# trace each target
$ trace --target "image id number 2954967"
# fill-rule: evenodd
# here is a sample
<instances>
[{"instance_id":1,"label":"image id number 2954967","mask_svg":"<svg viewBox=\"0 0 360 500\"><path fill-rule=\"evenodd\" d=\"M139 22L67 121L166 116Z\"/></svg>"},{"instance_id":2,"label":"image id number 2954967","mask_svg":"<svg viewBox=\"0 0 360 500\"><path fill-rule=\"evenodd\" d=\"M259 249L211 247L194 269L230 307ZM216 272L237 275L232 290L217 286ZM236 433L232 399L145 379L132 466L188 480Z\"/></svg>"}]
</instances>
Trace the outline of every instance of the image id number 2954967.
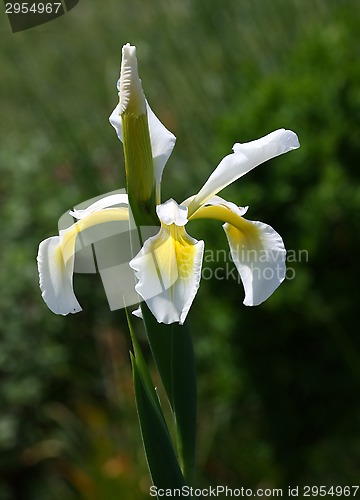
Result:
<instances>
[{"instance_id":1,"label":"image id number 2954967","mask_svg":"<svg viewBox=\"0 0 360 500\"><path fill-rule=\"evenodd\" d=\"M45 14L43 13L50 14L54 13L56 14L62 5L61 1L52 3L50 2L45 3L23 2L19 2L11 3L9 2L5 4L6 14Z\"/></svg>"},{"instance_id":2,"label":"image id number 2954967","mask_svg":"<svg viewBox=\"0 0 360 500\"><path fill-rule=\"evenodd\" d=\"M354 486L329 486L331 487L323 486L303 486L303 497L325 496L338 497L340 496L345 497L356 496L359 489L358 485Z\"/></svg>"}]
</instances>

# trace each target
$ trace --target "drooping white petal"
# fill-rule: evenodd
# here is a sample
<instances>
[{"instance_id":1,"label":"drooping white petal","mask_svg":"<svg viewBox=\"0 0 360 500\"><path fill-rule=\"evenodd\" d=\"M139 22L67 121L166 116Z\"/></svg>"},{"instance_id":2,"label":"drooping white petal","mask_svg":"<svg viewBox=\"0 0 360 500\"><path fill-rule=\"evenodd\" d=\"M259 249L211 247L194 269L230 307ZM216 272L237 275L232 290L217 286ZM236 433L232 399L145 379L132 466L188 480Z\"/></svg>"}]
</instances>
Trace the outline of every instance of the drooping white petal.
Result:
<instances>
[{"instance_id":1,"label":"drooping white petal","mask_svg":"<svg viewBox=\"0 0 360 500\"><path fill-rule=\"evenodd\" d=\"M156 184L159 185L161 181L163 171L175 145L176 137L160 122L146 101L148 125L149 127L150 138L154 168L154 173ZM109 121L116 131L118 138L123 142L122 129L122 120L120 112L120 105L118 104L110 116Z\"/></svg>"},{"instance_id":2,"label":"drooping white petal","mask_svg":"<svg viewBox=\"0 0 360 500\"><path fill-rule=\"evenodd\" d=\"M73 289L73 280L74 252L67 262L64 262L63 253L61 247L61 240L60 236L55 236L42 241L40 244L37 258L40 281L40 288L42 292L42 296L49 309L56 314L66 315L70 313L75 313L81 311L82 309L76 298ZM75 239L73 244L75 245Z\"/></svg>"},{"instance_id":3,"label":"drooping white petal","mask_svg":"<svg viewBox=\"0 0 360 500\"><path fill-rule=\"evenodd\" d=\"M261 222L248 221L243 219L244 223L242 224L240 229L228 223L223 226L228 240L233 260L240 275L245 291L245 295L244 304L250 306L258 305L265 301L285 279L286 267L286 252L283 241L279 234L270 226Z\"/></svg>"},{"instance_id":4,"label":"drooping white petal","mask_svg":"<svg viewBox=\"0 0 360 500\"><path fill-rule=\"evenodd\" d=\"M66 229L60 231L59 236L49 238L40 243L37 259L40 282L40 287L44 301L54 313L64 315L82 311L73 290L73 277L75 253L81 253L82 249L96 242L103 241L123 229L113 226L114 222L126 222L128 218L128 208L122 207L120 208L108 208L91 213Z\"/></svg>"},{"instance_id":5,"label":"drooping white petal","mask_svg":"<svg viewBox=\"0 0 360 500\"><path fill-rule=\"evenodd\" d=\"M210 198L227 186L260 164L272 158L299 147L299 142L296 134L289 130L279 129L257 140L242 144L236 143L233 147L233 153L225 157L210 176L202 188L189 205L189 217L202 205Z\"/></svg>"},{"instance_id":6,"label":"drooping white petal","mask_svg":"<svg viewBox=\"0 0 360 500\"><path fill-rule=\"evenodd\" d=\"M223 226L228 240L233 260L240 275L245 291L244 305L258 305L267 299L285 278L286 266L286 251L280 235L271 227L261 222L248 221L241 216L241 211L231 203L222 200L226 203L203 206L194 213L191 219L207 218L226 222Z\"/></svg>"},{"instance_id":7,"label":"drooping white petal","mask_svg":"<svg viewBox=\"0 0 360 500\"><path fill-rule=\"evenodd\" d=\"M76 209L69 211L69 214L78 220L83 219L92 213L98 211L117 205L123 204L128 206L128 195L124 193L111 194L113 195L106 196L98 200L90 205L85 209Z\"/></svg>"},{"instance_id":8,"label":"drooping white petal","mask_svg":"<svg viewBox=\"0 0 360 500\"><path fill-rule=\"evenodd\" d=\"M203 241L198 241L190 237L186 232L184 226L178 226L174 223L169 226L163 223L159 233L145 241L143 247L137 255L129 264L135 271L138 282L135 288L156 318L159 323L169 324L175 322L183 324L199 287L204 246Z\"/></svg>"}]
</instances>

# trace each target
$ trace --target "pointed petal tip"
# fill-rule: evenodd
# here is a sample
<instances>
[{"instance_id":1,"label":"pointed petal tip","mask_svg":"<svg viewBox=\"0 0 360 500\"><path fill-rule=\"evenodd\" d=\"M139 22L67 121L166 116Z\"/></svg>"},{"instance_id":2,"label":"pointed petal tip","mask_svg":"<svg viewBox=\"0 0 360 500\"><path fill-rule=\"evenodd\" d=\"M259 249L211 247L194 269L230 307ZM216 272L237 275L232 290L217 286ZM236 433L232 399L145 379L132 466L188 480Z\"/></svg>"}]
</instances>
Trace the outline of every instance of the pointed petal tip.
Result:
<instances>
[{"instance_id":1,"label":"pointed petal tip","mask_svg":"<svg viewBox=\"0 0 360 500\"><path fill-rule=\"evenodd\" d=\"M120 105L119 110L122 115L126 110L137 116L144 114L146 114L146 104L141 82L138 72L138 66L136 54L136 47L129 44L125 44L122 49L122 57L120 75L120 83L118 84L119 94L119 103Z\"/></svg>"},{"instance_id":2,"label":"pointed petal tip","mask_svg":"<svg viewBox=\"0 0 360 500\"><path fill-rule=\"evenodd\" d=\"M143 320L142 309L141 311L141 306L139 305L140 306L136 309L132 311L132 314L137 317Z\"/></svg>"}]
</instances>

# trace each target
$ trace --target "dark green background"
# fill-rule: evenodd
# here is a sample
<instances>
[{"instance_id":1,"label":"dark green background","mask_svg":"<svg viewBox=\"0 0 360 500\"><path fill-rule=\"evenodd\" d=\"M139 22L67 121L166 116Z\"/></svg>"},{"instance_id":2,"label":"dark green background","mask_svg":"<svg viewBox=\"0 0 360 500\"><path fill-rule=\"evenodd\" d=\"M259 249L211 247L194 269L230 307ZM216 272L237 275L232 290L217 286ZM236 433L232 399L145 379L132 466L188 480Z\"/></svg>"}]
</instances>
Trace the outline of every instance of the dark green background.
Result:
<instances>
[{"instance_id":1,"label":"dark green background","mask_svg":"<svg viewBox=\"0 0 360 500\"><path fill-rule=\"evenodd\" d=\"M39 241L57 232L57 218L76 203L124 186L123 151L107 119L117 100L115 87L123 43L136 44L144 90L154 111L179 140L164 173L163 200L173 197L179 202L197 191L234 142L250 141L282 126L298 132L301 149L265 164L222 192L224 197L240 205L251 205L246 217L271 224L283 237L288 250L308 252L308 259L288 264L296 271L264 305L252 309L242 305L243 289L235 280L203 280L190 314L198 369L198 486L224 484L234 487L283 487L301 485L349 485L358 483L360 466L360 405L359 270L360 194L359 181L360 131L360 13L357 0L197 1L193 0L125 1L81 2L68 15L36 28L12 34L5 13L1 13L0 226L0 376L0 499L147 499L149 483L134 407L128 350L129 340L123 311L110 313L100 280L91 275L76 275L75 289L85 312L66 318L53 315L41 301L35 259ZM219 223L195 222L187 228L192 237L205 240L207 250L226 249L226 240ZM205 264L214 270L225 262Z\"/></svg>"}]
</instances>

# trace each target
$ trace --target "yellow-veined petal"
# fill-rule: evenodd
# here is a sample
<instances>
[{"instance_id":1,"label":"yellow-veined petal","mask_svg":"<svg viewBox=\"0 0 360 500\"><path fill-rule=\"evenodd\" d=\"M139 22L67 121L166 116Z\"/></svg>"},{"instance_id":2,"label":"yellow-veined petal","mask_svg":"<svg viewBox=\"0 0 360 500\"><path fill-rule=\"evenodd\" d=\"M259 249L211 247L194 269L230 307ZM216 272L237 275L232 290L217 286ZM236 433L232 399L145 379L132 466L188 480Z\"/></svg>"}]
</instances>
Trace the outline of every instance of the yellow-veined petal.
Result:
<instances>
[{"instance_id":1,"label":"yellow-veined petal","mask_svg":"<svg viewBox=\"0 0 360 500\"><path fill-rule=\"evenodd\" d=\"M51 311L57 314L65 315L83 310L77 300L73 290L73 276L74 256L65 264L61 246L61 240L60 236L55 236L46 239L40 243L37 257L40 287L43 299Z\"/></svg>"},{"instance_id":2,"label":"yellow-veined petal","mask_svg":"<svg viewBox=\"0 0 360 500\"><path fill-rule=\"evenodd\" d=\"M79 249L107 237L111 234L108 227L104 228L106 223L112 223L118 221L128 221L128 208L122 207L120 208L107 208L97 212L91 212L85 217L81 219L65 230L61 230L59 236L51 237L40 243L37 259L40 283L40 288L42 292L42 296L49 309L55 313L65 315L81 311L81 307L76 298L73 288L73 275L75 254L78 249L77 247L78 237L81 232L82 242Z\"/></svg>"},{"instance_id":3,"label":"yellow-veined petal","mask_svg":"<svg viewBox=\"0 0 360 500\"><path fill-rule=\"evenodd\" d=\"M156 318L158 322L169 324L175 322L183 324L199 287L204 246L203 241L198 241L188 235L185 230L187 207L179 207L172 199L156 209L162 224L158 234L146 240L138 255L130 262L130 266L134 269L138 280L136 290L146 303ZM167 225L164 220L171 222Z\"/></svg>"},{"instance_id":4,"label":"yellow-veined petal","mask_svg":"<svg viewBox=\"0 0 360 500\"><path fill-rule=\"evenodd\" d=\"M204 218L216 219L225 222L223 226L228 240L233 261L240 275L245 291L244 304L249 306L258 305L265 301L284 280L286 271L286 252L283 241L279 234L270 226L261 222L246 220L227 206L218 205L202 207L189 219Z\"/></svg>"}]
</instances>

